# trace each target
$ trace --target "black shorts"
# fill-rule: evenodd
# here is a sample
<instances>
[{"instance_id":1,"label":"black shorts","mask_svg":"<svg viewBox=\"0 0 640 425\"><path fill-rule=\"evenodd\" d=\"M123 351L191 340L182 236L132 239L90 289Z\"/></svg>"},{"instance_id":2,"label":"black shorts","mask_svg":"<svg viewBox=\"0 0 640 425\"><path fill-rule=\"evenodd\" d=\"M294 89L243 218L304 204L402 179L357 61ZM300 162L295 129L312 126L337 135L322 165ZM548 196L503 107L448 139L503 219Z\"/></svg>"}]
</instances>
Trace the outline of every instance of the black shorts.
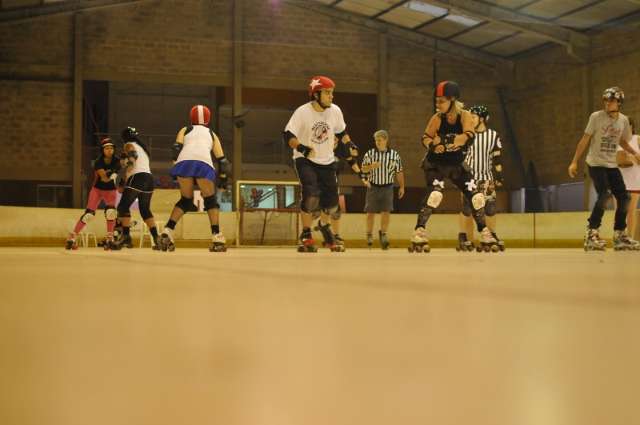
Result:
<instances>
[{"instance_id":1,"label":"black shorts","mask_svg":"<svg viewBox=\"0 0 640 425\"><path fill-rule=\"evenodd\" d=\"M332 208L338 206L338 186L335 163L325 165L317 164L306 158L297 158L295 161L295 169L302 186L303 200L310 196L315 196L320 198L320 207L324 209Z\"/></svg>"},{"instance_id":2,"label":"black shorts","mask_svg":"<svg viewBox=\"0 0 640 425\"><path fill-rule=\"evenodd\" d=\"M128 178L125 184L125 188L129 188L139 192L151 193L154 189L154 182L152 174L148 173L136 173Z\"/></svg>"}]
</instances>

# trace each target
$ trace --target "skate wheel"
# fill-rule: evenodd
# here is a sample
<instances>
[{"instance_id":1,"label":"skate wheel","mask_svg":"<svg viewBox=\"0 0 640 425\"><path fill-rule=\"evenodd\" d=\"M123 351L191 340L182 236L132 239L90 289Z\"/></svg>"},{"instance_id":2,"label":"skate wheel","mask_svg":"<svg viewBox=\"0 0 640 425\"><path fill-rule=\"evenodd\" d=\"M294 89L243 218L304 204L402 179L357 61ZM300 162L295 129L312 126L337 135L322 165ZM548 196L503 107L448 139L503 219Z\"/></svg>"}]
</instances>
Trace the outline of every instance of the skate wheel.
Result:
<instances>
[{"instance_id":1,"label":"skate wheel","mask_svg":"<svg viewBox=\"0 0 640 425\"><path fill-rule=\"evenodd\" d=\"M423 247L421 246L416 246L415 251L419 253L423 251Z\"/></svg>"},{"instance_id":2,"label":"skate wheel","mask_svg":"<svg viewBox=\"0 0 640 425\"><path fill-rule=\"evenodd\" d=\"M412 247L410 246L407 248L409 253L413 253L414 251Z\"/></svg>"},{"instance_id":3,"label":"skate wheel","mask_svg":"<svg viewBox=\"0 0 640 425\"><path fill-rule=\"evenodd\" d=\"M430 253L430 247L426 246L428 247L424 247L423 250L424 253Z\"/></svg>"},{"instance_id":4,"label":"skate wheel","mask_svg":"<svg viewBox=\"0 0 640 425\"><path fill-rule=\"evenodd\" d=\"M297 252L301 253L304 252L305 252L305 250L303 246L298 246L297 248Z\"/></svg>"},{"instance_id":5,"label":"skate wheel","mask_svg":"<svg viewBox=\"0 0 640 425\"><path fill-rule=\"evenodd\" d=\"M491 246L491 252L496 253L500 251L500 248L499 247L494 245L495 246Z\"/></svg>"}]
</instances>

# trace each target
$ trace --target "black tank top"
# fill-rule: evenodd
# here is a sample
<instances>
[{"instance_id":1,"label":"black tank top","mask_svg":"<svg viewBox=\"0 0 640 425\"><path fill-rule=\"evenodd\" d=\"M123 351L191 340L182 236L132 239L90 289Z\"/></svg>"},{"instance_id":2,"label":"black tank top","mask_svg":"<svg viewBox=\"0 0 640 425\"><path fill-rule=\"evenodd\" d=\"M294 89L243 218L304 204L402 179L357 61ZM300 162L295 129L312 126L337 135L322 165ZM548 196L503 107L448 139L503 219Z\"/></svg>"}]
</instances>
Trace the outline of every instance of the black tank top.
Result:
<instances>
[{"instance_id":1,"label":"black tank top","mask_svg":"<svg viewBox=\"0 0 640 425\"><path fill-rule=\"evenodd\" d=\"M426 158L428 162L436 164L451 165L456 165L461 163L464 161L465 155L464 149L452 152L446 152L439 154L433 152L433 147L430 147ZM441 124L436 134L444 141L447 134L463 134L463 129L461 119L461 114L458 113L455 124L449 124L446 114L440 113Z\"/></svg>"}]
</instances>

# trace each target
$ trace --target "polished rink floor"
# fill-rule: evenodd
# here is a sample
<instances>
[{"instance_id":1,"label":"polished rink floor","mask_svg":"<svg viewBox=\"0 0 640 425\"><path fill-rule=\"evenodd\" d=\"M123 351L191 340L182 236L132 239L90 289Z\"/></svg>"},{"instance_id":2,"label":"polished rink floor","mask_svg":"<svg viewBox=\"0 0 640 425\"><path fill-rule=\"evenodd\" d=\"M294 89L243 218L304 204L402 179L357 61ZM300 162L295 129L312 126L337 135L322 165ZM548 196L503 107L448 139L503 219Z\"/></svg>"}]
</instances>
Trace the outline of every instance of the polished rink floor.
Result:
<instances>
[{"instance_id":1,"label":"polished rink floor","mask_svg":"<svg viewBox=\"0 0 640 425\"><path fill-rule=\"evenodd\" d=\"M93 248L70 252L49 248L0 248L0 423L4 425L200 424L243 425L428 425L631 425L640 423L638 405L640 386L640 252L585 253L581 250L510 250L502 254L457 253L452 249L435 249L429 254L408 254L405 249L387 251L355 249L342 253L297 254L294 249L234 249L216 255L203 249L179 249L170 254L137 249L109 253Z\"/></svg>"}]
</instances>

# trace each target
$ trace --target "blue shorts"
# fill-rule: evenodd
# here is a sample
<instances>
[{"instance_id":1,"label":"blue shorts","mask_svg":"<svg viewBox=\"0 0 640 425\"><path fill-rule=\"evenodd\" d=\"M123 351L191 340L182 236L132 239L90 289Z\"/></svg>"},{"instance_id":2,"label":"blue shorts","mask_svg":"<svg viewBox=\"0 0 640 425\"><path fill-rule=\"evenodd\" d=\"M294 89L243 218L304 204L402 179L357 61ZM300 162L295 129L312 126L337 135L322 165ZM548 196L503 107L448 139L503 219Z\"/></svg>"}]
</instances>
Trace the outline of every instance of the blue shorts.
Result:
<instances>
[{"instance_id":1,"label":"blue shorts","mask_svg":"<svg viewBox=\"0 0 640 425\"><path fill-rule=\"evenodd\" d=\"M204 178L213 181L216 179L216 173L215 169L205 162L197 160L184 160L175 164L170 173L174 177L181 177Z\"/></svg>"}]
</instances>

